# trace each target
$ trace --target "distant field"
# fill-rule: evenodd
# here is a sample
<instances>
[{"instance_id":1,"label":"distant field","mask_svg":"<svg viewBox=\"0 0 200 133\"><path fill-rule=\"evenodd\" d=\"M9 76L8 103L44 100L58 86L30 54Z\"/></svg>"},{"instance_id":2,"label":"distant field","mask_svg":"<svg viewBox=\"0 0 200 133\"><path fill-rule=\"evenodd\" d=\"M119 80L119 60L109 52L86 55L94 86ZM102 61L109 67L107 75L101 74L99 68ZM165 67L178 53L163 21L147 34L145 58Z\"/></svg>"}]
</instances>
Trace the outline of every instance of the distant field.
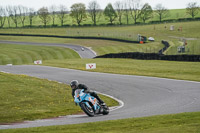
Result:
<instances>
[{"instance_id":1,"label":"distant field","mask_svg":"<svg viewBox=\"0 0 200 133\"><path fill-rule=\"evenodd\" d=\"M41 60L46 61L44 60L59 59L67 59L80 58L78 54L72 50L71 49L56 47L37 46L32 46L34 45L28 46L21 45L5 44L0 44L0 65L11 64L16 65L23 64L32 63L36 60Z\"/></svg>"},{"instance_id":2,"label":"distant field","mask_svg":"<svg viewBox=\"0 0 200 133\"><path fill-rule=\"evenodd\" d=\"M67 39L55 38L37 37L23 37L5 36L0 36L0 40L18 41L31 42L36 42L41 43L39 42L48 43L58 43L69 44L80 45L88 47L92 47L92 48L98 55L102 55L110 53L114 53L129 52L138 52L136 51L145 52L153 52L157 53L160 49L162 49L164 45L159 42L154 42L143 45L139 44L126 43L113 41L100 40L76 39Z\"/></svg>"},{"instance_id":3,"label":"distant field","mask_svg":"<svg viewBox=\"0 0 200 133\"><path fill-rule=\"evenodd\" d=\"M125 35L133 37L133 38L139 34L149 37L150 36L155 37L155 39L160 41L162 39L168 39L169 36L187 37L194 38L200 38L200 34L199 33L200 29L200 25L199 22L182 22L180 23L175 23L157 24L153 25L133 26L124 26L96 27L92 27L72 28L35 28L15 29L0 29L0 33L12 33L27 34L31 34L52 35L60 35L65 36L69 35L80 36L107 36L109 35L114 37L117 38ZM174 25L175 29L176 30L172 31L169 30L171 25ZM182 32L177 29L182 26Z\"/></svg>"},{"instance_id":4,"label":"distant field","mask_svg":"<svg viewBox=\"0 0 200 133\"><path fill-rule=\"evenodd\" d=\"M12 37L0 36L0 40L10 40L23 41L46 42L55 42L68 43L77 44L85 46L91 47L100 55L109 53L130 52L146 52L155 53L163 47L160 40L165 40L173 42L174 46L169 48L173 50L168 50L167 54L177 54L177 47L183 44L179 43L179 39L173 38L171 36L177 37L181 37L192 38L200 39L200 26L199 22L183 22L181 23L175 23L159 24L153 25L133 26L99 27L95 27L73 28L48 28L14 29L0 29L0 33L8 33L31 34L36 34L59 35L68 35L79 36L84 34L84 36L107 36L109 35L114 38L119 38L125 35L133 37L133 39L139 34L149 37L154 37L156 41L146 44L137 44L139 45L129 43L125 43L113 41L93 40L66 39L49 38L49 39L45 38L27 37ZM195 40L190 40L192 41L188 41L188 46L186 47L191 47L189 54L200 54L199 44L200 46L199 41ZM169 29L171 25L174 25L175 29L174 31L170 31ZM178 31L178 27L182 27L182 31Z\"/></svg>"}]
</instances>

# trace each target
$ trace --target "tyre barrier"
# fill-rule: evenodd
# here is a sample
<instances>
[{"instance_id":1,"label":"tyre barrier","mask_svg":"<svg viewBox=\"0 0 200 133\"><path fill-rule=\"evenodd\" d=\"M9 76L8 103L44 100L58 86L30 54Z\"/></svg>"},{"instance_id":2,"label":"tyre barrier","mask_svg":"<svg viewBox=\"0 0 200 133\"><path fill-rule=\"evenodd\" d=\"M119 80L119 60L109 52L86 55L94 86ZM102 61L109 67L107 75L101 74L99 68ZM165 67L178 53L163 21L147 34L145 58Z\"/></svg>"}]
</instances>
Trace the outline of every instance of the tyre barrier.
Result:
<instances>
[{"instance_id":1,"label":"tyre barrier","mask_svg":"<svg viewBox=\"0 0 200 133\"><path fill-rule=\"evenodd\" d=\"M170 47L170 46L168 42L163 40L161 41L163 45L164 44L165 47L158 51L160 52L157 53L162 54Z\"/></svg>"},{"instance_id":2,"label":"tyre barrier","mask_svg":"<svg viewBox=\"0 0 200 133\"><path fill-rule=\"evenodd\" d=\"M96 58L129 58L133 59L148 60L160 60L177 61L185 61L196 62L200 62L200 55L166 55L154 53L148 53L132 52L127 52L129 53L124 53L108 54L104 55L95 57Z\"/></svg>"},{"instance_id":3,"label":"tyre barrier","mask_svg":"<svg viewBox=\"0 0 200 133\"><path fill-rule=\"evenodd\" d=\"M45 35L31 34L14 34L4 33L0 33L0 35L5 36L25 36L40 37L47 37L62 38L66 38L81 39L92 39L103 40L116 41L130 43L139 43L139 41L135 41L122 39L113 38L101 37L84 36L66 36L52 35Z\"/></svg>"}]
</instances>

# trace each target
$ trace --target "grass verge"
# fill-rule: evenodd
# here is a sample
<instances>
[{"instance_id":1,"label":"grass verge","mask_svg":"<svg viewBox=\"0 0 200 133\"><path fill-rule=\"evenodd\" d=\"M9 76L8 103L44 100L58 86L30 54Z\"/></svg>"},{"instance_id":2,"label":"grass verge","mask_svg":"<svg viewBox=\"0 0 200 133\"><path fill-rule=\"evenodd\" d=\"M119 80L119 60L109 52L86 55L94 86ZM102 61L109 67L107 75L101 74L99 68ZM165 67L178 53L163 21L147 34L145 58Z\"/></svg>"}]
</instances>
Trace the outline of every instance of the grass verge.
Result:
<instances>
[{"instance_id":1,"label":"grass verge","mask_svg":"<svg viewBox=\"0 0 200 133\"><path fill-rule=\"evenodd\" d=\"M121 132L132 133L134 132L141 133L147 132L150 133L199 133L200 131L200 112L196 112L194 113L185 113L169 115L156 116L140 118L134 118L118 120L107 121L90 123L81 124L69 125L57 126L41 127L33 128L17 129L1 130L2 133L29 133L33 132L37 133L41 132L42 133L55 133L53 132L60 133L76 133L81 131L83 133L87 133L93 131L96 133L123 133Z\"/></svg>"},{"instance_id":2,"label":"grass verge","mask_svg":"<svg viewBox=\"0 0 200 133\"><path fill-rule=\"evenodd\" d=\"M97 69L93 70L88 70L91 71L109 73L123 74L130 75L138 75L156 77L169 78L176 79L189 80L196 81L200 81L200 62L185 62L169 61L149 60L143 60L123 59L77 59L75 60L53 60L45 61L43 65L59 67L66 68L77 69L82 70L86 70L85 66L87 62L88 63L96 63L97 65Z\"/></svg>"},{"instance_id":3,"label":"grass verge","mask_svg":"<svg viewBox=\"0 0 200 133\"><path fill-rule=\"evenodd\" d=\"M49 81L45 79L40 79L23 75L18 75L2 73L0 71L0 123L5 123L18 122L28 120L32 120L46 118L55 117L63 115L69 115L78 113L82 112L80 107L74 105L73 99L71 95L71 90L69 86L65 84L60 84L53 81ZM110 98L103 96L99 96L110 106L115 106L119 104L116 101Z\"/></svg>"},{"instance_id":4,"label":"grass verge","mask_svg":"<svg viewBox=\"0 0 200 133\"><path fill-rule=\"evenodd\" d=\"M21 64L25 64L34 62L36 60L41 60L46 61L44 60L59 59L72 59L79 58L81 57L77 53L72 50L67 48L46 46L40 46L28 45L30 46L23 45L5 44L0 44L0 65L11 64L17 65Z\"/></svg>"}]
</instances>

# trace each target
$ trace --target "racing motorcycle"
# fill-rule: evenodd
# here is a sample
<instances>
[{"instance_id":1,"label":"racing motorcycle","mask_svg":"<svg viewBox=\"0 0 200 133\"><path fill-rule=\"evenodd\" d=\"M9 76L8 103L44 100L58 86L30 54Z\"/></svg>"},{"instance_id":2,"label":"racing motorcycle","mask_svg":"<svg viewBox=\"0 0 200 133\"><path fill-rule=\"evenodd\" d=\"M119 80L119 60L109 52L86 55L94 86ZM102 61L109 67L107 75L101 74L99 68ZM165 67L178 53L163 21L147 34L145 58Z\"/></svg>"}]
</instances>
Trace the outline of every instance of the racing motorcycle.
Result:
<instances>
[{"instance_id":1,"label":"racing motorcycle","mask_svg":"<svg viewBox=\"0 0 200 133\"><path fill-rule=\"evenodd\" d=\"M74 98L74 102L79 105L84 112L89 116L92 117L96 114L101 114L105 115L109 114L109 109L105 104L104 106L100 105L99 101L88 93L84 93L84 89L77 89L75 92Z\"/></svg>"}]
</instances>

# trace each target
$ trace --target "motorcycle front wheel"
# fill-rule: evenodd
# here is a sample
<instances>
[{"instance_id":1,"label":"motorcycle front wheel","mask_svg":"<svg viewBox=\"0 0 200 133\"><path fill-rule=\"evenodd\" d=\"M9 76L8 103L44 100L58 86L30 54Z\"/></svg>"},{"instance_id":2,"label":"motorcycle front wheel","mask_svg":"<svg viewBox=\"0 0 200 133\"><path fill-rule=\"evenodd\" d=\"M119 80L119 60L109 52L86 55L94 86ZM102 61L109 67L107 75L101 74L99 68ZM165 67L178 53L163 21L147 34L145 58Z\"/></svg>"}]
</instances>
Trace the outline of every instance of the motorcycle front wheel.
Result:
<instances>
[{"instance_id":1,"label":"motorcycle front wheel","mask_svg":"<svg viewBox=\"0 0 200 133\"><path fill-rule=\"evenodd\" d=\"M94 111L92 107L90 106L89 108L85 103L81 103L80 105L82 109L88 116L93 117L94 115Z\"/></svg>"}]
</instances>

